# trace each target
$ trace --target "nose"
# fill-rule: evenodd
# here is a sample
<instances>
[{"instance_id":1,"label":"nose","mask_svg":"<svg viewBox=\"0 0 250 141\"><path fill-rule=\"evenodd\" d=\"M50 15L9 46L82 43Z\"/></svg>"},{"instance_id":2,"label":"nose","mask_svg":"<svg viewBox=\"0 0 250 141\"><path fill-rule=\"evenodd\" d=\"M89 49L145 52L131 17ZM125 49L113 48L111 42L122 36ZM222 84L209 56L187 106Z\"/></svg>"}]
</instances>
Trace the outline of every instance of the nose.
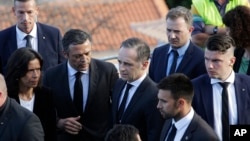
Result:
<instances>
[{"instance_id":1,"label":"nose","mask_svg":"<svg viewBox=\"0 0 250 141\"><path fill-rule=\"evenodd\" d=\"M169 38L174 39L176 37L174 32L169 32L168 35L169 33Z\"/></svg>"},{"instance_id":2,"label":"nose","mask_svg":"<svg viewBox=\"0 0 250 141\"><path fill-rule=\"evenodd\" d=\"M160 102L158 101L157 105L157 109L160 109L161 105L160 107Z\"/></svg>"},{"instance_id":3,"label":"nose","mask_svg":"<svg viewBox=\"0 0 250 141\"><path fill-rule=\"evenodd\" d=\"M213 63L210 61L206 61L205 63L207 68L213 68Z\"/></svg>"},{"instance_id":4,"label":"nose","mask_svg":"<svg viewBox=\"0 0 250 141\"><path fill-rule=\"evenodd\" d=\"M40 70L33 70L33 77L39 77L40 75Z\"/></svg>"},{"instance_id":5,"label":"nose","mask_svg":"<svg viewBox=\"0 0 250 141\"><path fill-rule=\"evenodd\" d=\"M23 20L27 21L28 17L28 14L26 13L24 13L22 17L23 17Z\"/></svg>"},{"instance_id":6,"label":"nose","mask_svg":"<svg viewBox=\"0 0 250 141\"><path fill-rule=\"evenodd\" d=\"M123 68L125 68L123 63L119 63L119 70L121 71L126 70Z\"/></svg>"}]
</instances>

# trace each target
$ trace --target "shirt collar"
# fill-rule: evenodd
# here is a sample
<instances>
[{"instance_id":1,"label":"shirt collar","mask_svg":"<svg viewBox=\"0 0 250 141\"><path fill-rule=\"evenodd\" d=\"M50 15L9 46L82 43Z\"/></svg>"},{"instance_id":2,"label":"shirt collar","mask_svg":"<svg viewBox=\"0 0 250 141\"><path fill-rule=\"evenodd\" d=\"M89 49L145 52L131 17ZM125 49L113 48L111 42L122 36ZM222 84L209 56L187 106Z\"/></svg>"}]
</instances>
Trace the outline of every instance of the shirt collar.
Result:
<instances>
[{"instance_id":1,"label":"shirt collar","mask_svg":"<svg viewBox=\"0 0 250 141\"><path fill-rule=\"evenodd\" d=\"M232 69L232 71L228 78L224 81L223 81L219 79L211 78L210 83L213 84L221 82L225 82L234 83L235 77L235 73Z\"/></svg>"},{"instance_id":2,"label":"shirt collar","mask_svg":"<svg viewBox=\"0 0 250 141\"><path fill-rule=\"evenodd\" d=\"M134 86L138 87L145 78L146 78L147 74L145 72L140 78L132 82L126 82L133 85Z\"/></svg>"},{"instance_id":3,"label":"shirt collar","mask_svg":"<svg viewBox=\"0 0 250 141\"><path fill-rule=\"evenodd\" d=\"M189 113L184 117L179 120L180 121L175 122L173 118L172 120L172 124L175 124L176 129L179 130L185 126L190 123L193 118L194 114L194 112L193 108L191 108Z\"/></svg>"},{"instance_id":4,"label":"shirt collar","mask_svg":"<svg viewBox=\"0 0 250 141\"><path fill-rule=\"evenodd\" d=\"M190 43L190 40L188 40L188 42L184 45L183 46L178 48L177 51L179 56L183 56L188 48ZM172 47L171 45L168 52L168 55L172 50L176 50L172 48Z\"/></svg>"},{"instance_id":5,"label":"shirt collar","mask_svg":"<svg viewBox=\"0 0 250 141\"><path fill-rule=\"evenodd\" d=\"M27 34L28 36L28 34L21 31L16 24L16 28L17 38L18 36L19 40L23 40L24 39ZM31 32L29 34L30 35L34 38L37 38L37 26L35 23Z\"/></svg>"},{"instance_id":6,"label":"shirt collar","mask_svg":"<svg viewBox=\"0 0 250 141\"><path fill-rule=\"evenodd\" d=\"M70 76L74 76L78 71L73 68L69 63L69 61L67 61L68 75ZM85 71L81 71L82 73L87 74L89 73L89 69Z\"/></svg>"}]
</instances>

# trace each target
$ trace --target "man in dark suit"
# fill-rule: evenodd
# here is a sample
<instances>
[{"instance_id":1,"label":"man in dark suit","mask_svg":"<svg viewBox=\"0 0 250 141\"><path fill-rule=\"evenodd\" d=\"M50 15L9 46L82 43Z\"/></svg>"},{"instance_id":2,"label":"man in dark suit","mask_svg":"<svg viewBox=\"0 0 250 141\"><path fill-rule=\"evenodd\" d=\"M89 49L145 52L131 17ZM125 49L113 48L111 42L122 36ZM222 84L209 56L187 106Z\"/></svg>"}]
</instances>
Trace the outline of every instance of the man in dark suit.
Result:
<instances>
[{"instance_id":1,"label":"man in dark suit","mask_svg":"<svg viewBox=\"0 0 250 141\"><path fill-rule=\"evenodd\" d=\"M189 78L185 75L181 73L176 73L162 79L157 86L159 87L158 97L159 101L157 107L160 111L162 115L166 120L161 134L160 141L174 141L172 140L181 141L219 141L218 137L211 127L197 114L196 114L191 105L194 92L192 84Z\"/></svg>"},{"instance_id":2,"label":"man in dark suit","mask_svg":"<svg viewBox=\"0 0 250 141\"><path fill-rule=\"evenodd\" d=\"M155 48L151 60L149 70L149 75L152 80L158 83L161 79L170 74L177 72L186 74L190 78L194 78L202 74L206 73L204 61L204 52L198 47L194 46L190 40L193 29L192 22L192 15L190 11L186 8L180 6L171 9L168 13L166 17L167 29L167 35L169 43L165 45Z\"/></svg>"},{"instance_id":3,"label":"man in dark suit","mask_svg":"<svg viewBox=\"0 0 250 141\"><path fill-rule=\"evenodd\" d=\"M44 141L44 134L43 129L41 123L39 119L36 115L24 108L19 105L16 101L12 99L7 96L7 89L5 81L3 76L0 73L0 124L1 122L0 129L0 140L3 141Z\"/></svg>"},{"instance_id":4,"label":"man in dark suit","mask_svg":"<svg viewBox=\"0 0 250 141\"><path fill-rule=\"evenodd\" d=\"M157 89L155 84L147 75L147 69L149 64L150 48L145 42L140 39L136 38L130 38L124 41L123 41L120 47L118 58L120 75L121 79L118 80L114 88L112 99L112 120L113 125L118 124L130 124L134 126L139 129L141 139L144 141L158 141L163 121L159 112L156 107L157 103Z\"/></svg>"},{"instance_id":5,"label":"man in dark suit","mask_svg":"<svg viewBox=\"0 0 250 141\"><path fill-rule=\"evenodd\" d=\"M58 120L57 127L62 130L58 135L58 140L63 141L103 141L106 133L109 129L111 109L111 100L110 102L112 88L115 82L118 78L118 74L117 70L113 64L99 60L91 58L91 51L92 47L91 38L89 34L78 29L71 29L65 33L62 41L65 54L68 59L68 61L46 71L44 77L44 84L49 87L54 91L55 99L56 99L55 103L58 116ZM76 75L81 74L79 79Z\"/></svg>"},{"instance_id":6,"label":"man in dark suit","mask_svg":"<svg viewBox=\"0 0 250 141\"><path fill-rule=\"evenodd\" d=\"M250 124L250 109L246 107L250 107L250 77L242 74L238 74L233 71L233 66L235 62L234 51L234 47L235 45L233 40L230 36L224 35L214 35L209 38L206 44L205 55L205 61L207 72L207 74L205 74L192 80L193 86L194 84L195 93L193 101L193 106L195 110L215 131L221 140L229 141L229 125L246 124ZM224 83L228 85L228 88L223 88Z\"/></svg>"},{"instance_id":7,"label":"man in dark suit","mask_svg":"<svg viewBox=\"0 0 250 141\"><path fill-rule=\"evenodd\" d=\"M51 26L36 22L37 17L38 13L38 8L36 5L36 0L14 0L14 5L13 9L12 9L17 20L17 24L8 28L4 30L0 31L0 72L5 73L5 68L8 60L11 54L18 48L24 47L28 47L28 46L37 51L41 54L44 59L43 71L50 67L54 66L64 61L65 59L62 54L61 33L57 28Z\"/></svg>"}]
</instances>

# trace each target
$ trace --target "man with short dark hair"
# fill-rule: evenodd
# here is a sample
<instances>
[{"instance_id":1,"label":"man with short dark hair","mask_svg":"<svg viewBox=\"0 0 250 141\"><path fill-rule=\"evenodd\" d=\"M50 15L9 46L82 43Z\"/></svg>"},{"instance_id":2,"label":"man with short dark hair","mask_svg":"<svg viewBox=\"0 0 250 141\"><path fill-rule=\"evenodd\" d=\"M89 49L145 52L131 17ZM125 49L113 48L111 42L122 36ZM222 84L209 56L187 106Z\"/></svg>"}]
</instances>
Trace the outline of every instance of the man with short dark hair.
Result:
<instances>
[{"instance_id":1,"label":"man with short dark hair","mask_svg":"<svg viewBox=\"0 0 250 141\"><path fill-rule=\"evenodd\" d=\"M54 91L56 111L57 109L58 120L57 127L62 131L58 133L58 141L103 141L106 133L109 128L111 109L111 100L112 90L115 82L118 78L118 74L117 70L113 64L92 58L91 52L92 50L92 40L90 35L86 32L79 29L71 29L65 33L62 41L64 49L64 53L67 59L67 62L58 65L46 71L44 77L44 84L49 87Z\"/></svg>"},{"instance_id":2,"label":"man with short dark hair","mask_svg":"<svg viewBox=\"0 0 250 141\"><path fill-rule=\"evenodd\" d=\"M160 111L162 115L166 120L164 126L162 130L161 137L160 141L174 141L172 140L179 141L185 140L194 141L219 141L218 137L213 130L193 109L191 105L194 94L193 86L190 79L185 75L180 73L176 73L162 79L157 85L159 89L158 93L158 97L159 101L157 107Z\"/></svg>"},{"instance_id":3,"label":"man with short dark hair","mask_svg":"<svg viewBox=\"0 0 250 141\"><path fill-rule=\"evenodd\" d=\"M43 71L44 70L61 63L65 60L62 53L61 32L57 28L37 22L37 18L39 11L39 9L37 5L36 0L14 0L14 5L12 9L17 21L16 25L10 27L1 31L0 32L0 73L5 74L6 65L9 58L12 53L17 49L23 47L28 47L33 49L41 54L44 59Z\"/></svg>"},{"instance_id":4,"label":"man with short dark hair","mask_svg":"<svg viewBox=\"0 0 250 141\"><path fill-rule=\"evenodd\" d=\"M156 85L147 75L147 71L149 63L150 51L148 44L141 39L134 37L132 37L125 40L121 43L118 58L119 65L120 79L116 82L112 98L112 121L113 125L118 124L130 124L135 126L139 131L140 136L143 141L158 141L163 122L163 120L159 112L156 107L157 103L157 89Z\"/></svg>"},{"instance_id":5,"label":"man with short dark hair","mask_svg":"<svg viewBox=\"0 0 250 141\"><path fill-rule=\"evenodd\" d=\"M233 66L235 62L235 58L234 53L235 45L234 41L230 36L226 35L212 35L208 40L206 44L205 53L205 61L207 72L207 74L202 75L192 80L195 92L193 103L193 107L196 112L214 129L218 136L220 140L228 141L230 133L229 130L229 125L246 124L250 124L250 109L247 107L250 107L250 77L246 75L242 74L238 74L233 71Z\"/></svg>"}]
</instances>

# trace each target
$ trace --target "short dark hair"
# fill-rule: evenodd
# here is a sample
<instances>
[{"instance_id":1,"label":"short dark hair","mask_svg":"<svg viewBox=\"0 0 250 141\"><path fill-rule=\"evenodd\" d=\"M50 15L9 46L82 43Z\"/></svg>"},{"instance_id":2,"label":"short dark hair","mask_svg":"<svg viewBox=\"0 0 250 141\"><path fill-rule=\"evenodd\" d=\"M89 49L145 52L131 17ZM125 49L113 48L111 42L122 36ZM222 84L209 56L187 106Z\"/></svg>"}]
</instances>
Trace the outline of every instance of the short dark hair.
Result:
<instances>
[{"instance_id":1,"label":"short dark hair","mask_svg":"<svg viewBox=\"0 0 250 141\"><path fill-rule=\"evenodd\" d=\"M69 30L65 33L63 38L62 41L64 52L68 52L69 51L69 47L72 43L74 45L81 44L82 44L88 40L91 42L92 42L92 40L90 34L89 34L86 32L79 29L71 29Z\"/></svg>"},{"instance_id":2,"label":"short dark hair","mask_svg":"<svg viewBox=\"0 0 250 141\"><path fill-rule=\"evenodd\" d=\"M120 47L123 48L123 47L126 48L135 48L137 52L137 60L139 61L148 60L150 56L150 48L148 44L146 42L139 38L134 37L130 37L132 38L129 38L122 42Z\"/></svg>"},{"instance_id":3,"label":"short dark hair","mask_svg":"<svg viewBox=\"0 0 250 141\"><path fill-rule=\"evenodd\" d=\"M235 47L235 43L233 39L230 36L226 35L217 34L215 35L210 36L206 42L206 49L207 49L211 51L218 51L224 53L230 48L233 47Z\"/></svg>"},{"instance_id":4,"label":"short dark hair","mask_svg":"<svg viewBox=\"0 0 250 141\"><path fill-rule=\"evenodd\" d=\"M133 125L125 124L118 124L113 127L113 128L109 130L107 134L106 133L105 141L138 141L137 136L136 138L137 133L139 136L139 130L135 127Z\"/></svg>"},{"instance_id":5,"label":"short dark hair","mask_svg":"<svg viewBox=\"0 0 250 141\"><path fill-rule=\"evenodd\" d=\"M22 47L13 52L9 59L7 63L6 70L6 83L8 88L8 92L10 96L13 93L18 93L19 89L19 83L18 83L21 77L25 76L28 71L28 66L29 62L35 59L38 59L40 63L41 68L39 69L42 69L43 64L43 60L40 54L34 50L30 48L24 47ZM39 85L41 85L41 77L40 80Z\"/></svg>"},{"instance_id":6,"label":"short dark hair","mask_svg":"<svg viewBox=\"0 0 250 141\"><path fill-rule=\"evenodd\" d=\"M159 82L157 86L159 90L160 89L165 90L169 90L171 93L174 99L177 100L180 98L184 98L186 100L190 103L191 103L194 95L194 91L193 86L191 81L185 74L179 73L174 73L164 78Z\"/></svg>"}]
</instances>

